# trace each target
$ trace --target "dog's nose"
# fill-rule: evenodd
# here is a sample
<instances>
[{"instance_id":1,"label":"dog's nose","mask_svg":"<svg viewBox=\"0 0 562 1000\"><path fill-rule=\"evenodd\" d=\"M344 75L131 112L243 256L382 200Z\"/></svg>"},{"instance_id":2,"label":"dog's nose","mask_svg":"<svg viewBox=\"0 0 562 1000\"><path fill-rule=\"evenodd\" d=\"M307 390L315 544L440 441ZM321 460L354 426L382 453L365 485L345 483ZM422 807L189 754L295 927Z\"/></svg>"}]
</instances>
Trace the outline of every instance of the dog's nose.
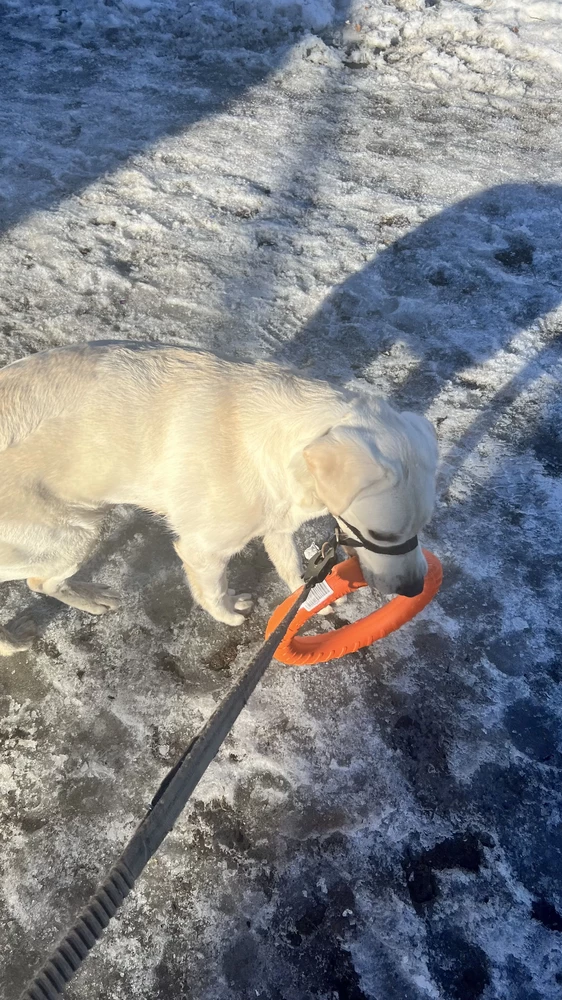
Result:
<instances>
[{"instance_id":1,"label":"dog's nose","mask_svg":"<svg viewBox=\"0 0 562 1000\"><path fill-rule=\"evenodd\" d=\"M412 598L422 593L424 586L424 578L400 586L397 590L398 594L405 597Z\"/></svg>"}]
</instances>

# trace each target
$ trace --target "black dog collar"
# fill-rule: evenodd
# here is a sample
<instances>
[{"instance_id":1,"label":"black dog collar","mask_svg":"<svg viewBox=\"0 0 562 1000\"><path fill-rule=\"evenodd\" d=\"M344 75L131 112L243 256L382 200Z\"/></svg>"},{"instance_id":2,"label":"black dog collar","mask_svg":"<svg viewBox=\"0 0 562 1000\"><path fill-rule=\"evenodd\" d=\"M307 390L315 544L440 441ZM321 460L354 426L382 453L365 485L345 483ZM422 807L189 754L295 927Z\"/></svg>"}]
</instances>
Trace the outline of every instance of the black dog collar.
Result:
<instances>
[{"instance_id":1,"label":"black dog collar","mask_svg":"<svg viewBox=\"0 0 562 1000\"><path fill-rule=\"evenodd\" d=\"M339 518L353 534L356 538L350 538L342 533L340 529L338 543L355 547L363 547L378 554L387 555L403 555L415 549L418 545L418 539L417 535L400 544L391 546L381 546L365 538L358 529L346 521L343 517L339 516Z\"/></svg>"}]
</instances>

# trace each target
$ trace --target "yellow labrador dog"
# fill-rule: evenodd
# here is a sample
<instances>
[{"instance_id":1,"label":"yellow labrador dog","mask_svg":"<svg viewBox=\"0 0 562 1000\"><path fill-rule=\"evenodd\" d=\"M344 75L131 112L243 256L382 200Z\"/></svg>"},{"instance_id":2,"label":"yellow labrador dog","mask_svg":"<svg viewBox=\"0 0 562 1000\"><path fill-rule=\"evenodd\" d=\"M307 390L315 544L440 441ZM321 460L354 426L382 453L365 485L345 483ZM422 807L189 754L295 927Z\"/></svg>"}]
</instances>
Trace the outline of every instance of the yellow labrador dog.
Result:
<instances>
[{"instance_id":1,"label":"yellow labrador dog","mask_svg":"<svg viewBox=\"0 0 562 1000\"><path fill-rule=\"evenodd\" d=\"M292 533L307 520L330 512L361 547L357 549L366 580L381 592L414 595L422 589L426 563L415 536L433 514L437 452L435 432L424 416L395 412L385 401L305 379L273 364L236 362L182 348L119 342L104 342L51 350L13 363L0 371L0 582L25 579L31 589L96 615L119 606L118 596L103 586L79 582L73 578L94 547L108 506L128 503L165 517L176 538L175 545L196 601L219 621L239 626L252 603L249 595L234 595L227 588L226 567L230 557L259 535L276 569L291 591L301 584L301 564ZM28 646L0 628L0 653L8 654Z\"/></svg>"}]
</instances>

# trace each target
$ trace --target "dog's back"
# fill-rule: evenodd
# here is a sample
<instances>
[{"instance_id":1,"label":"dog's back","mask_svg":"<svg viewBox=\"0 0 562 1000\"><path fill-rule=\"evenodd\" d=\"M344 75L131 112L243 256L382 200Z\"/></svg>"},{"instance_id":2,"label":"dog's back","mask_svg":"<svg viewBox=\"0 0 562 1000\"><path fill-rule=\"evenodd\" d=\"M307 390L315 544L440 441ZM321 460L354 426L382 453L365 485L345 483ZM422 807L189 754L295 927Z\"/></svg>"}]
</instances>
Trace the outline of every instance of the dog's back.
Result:
<instances>
[{"instance_id":1,"label":"dog's back","mask_svg":"<svg viewBox=\"0 0 562 1000\"><path fill-rule=\"evenodd\" d=\"M97 342L39 353L0 370L0 477L5 481L0 493L13 495L13 486L32 468L38 481L55 494L81 502L133 503L163 511L162 491L181 489L186 476L208 478L213 467L216 478L230 482L230 491L251 490L250 478L267 476L267 466L278 469L286 464L287 452L329 425L335 417L336 395L323 383L308 382L275 365L236 361L184 348L122 342Z\"/></svg>"}]
</instances>

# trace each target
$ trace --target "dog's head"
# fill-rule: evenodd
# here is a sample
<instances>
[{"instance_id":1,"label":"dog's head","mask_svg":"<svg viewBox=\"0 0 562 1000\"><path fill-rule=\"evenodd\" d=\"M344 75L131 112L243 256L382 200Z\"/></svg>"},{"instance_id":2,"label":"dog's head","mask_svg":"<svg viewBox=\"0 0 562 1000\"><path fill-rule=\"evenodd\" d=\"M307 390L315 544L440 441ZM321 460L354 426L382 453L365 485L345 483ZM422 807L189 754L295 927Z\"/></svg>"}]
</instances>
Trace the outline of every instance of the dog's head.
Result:
<instances>
[{"instance_id":1,"label":"dog's head","mask_svg":"<svg viewBox=\"0 0 562 1000\"><path fill-rule=\"evenodd\" d=\"M438 454L436 434L429 421L415 413L399 413L385 406L384 417L373 426L336 426L310 444L304 451L304 458L314 482L314 491L350 537L355 537L346 525L352 525L363 537L381 548L400 547L418 533L430 521L435 501L435 480ZM384 594L397 593L412 597L421 592L428 567L419 544L402 554L387 554L360 547L356 549L367 584Z\"/></svg>"}]
</instances>

